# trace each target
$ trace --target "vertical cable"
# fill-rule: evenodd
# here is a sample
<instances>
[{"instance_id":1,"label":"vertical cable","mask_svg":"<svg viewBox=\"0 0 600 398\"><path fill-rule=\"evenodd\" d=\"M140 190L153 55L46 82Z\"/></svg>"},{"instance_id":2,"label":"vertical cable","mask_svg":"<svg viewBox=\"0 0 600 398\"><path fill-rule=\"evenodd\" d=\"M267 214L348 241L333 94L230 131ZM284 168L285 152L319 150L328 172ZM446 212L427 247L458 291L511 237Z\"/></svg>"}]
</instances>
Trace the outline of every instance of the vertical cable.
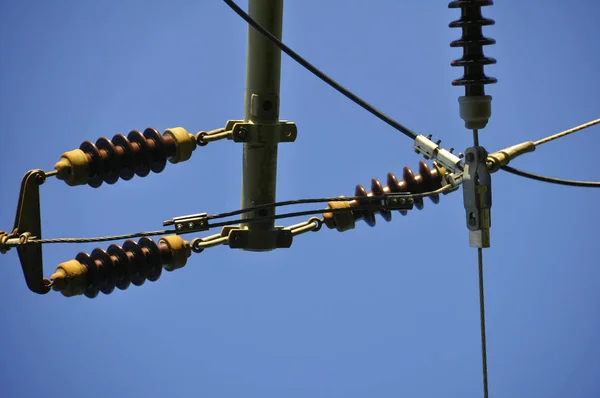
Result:
<instances>
[{"instance_id":1,"label":"vertical cable","mask_svg":"<svg viewBox=\"0 0 600 398\"><path fill-rule=\"evenodd\" d=\"M478 248L478 259L479 281L480 310L480 322L481 334L482 356L483 383L484 393L484 398L488 398L488 390L487 367L486 333L485 318L484 288L483 269L483 248Z\"/></svg>"}]
</instances>

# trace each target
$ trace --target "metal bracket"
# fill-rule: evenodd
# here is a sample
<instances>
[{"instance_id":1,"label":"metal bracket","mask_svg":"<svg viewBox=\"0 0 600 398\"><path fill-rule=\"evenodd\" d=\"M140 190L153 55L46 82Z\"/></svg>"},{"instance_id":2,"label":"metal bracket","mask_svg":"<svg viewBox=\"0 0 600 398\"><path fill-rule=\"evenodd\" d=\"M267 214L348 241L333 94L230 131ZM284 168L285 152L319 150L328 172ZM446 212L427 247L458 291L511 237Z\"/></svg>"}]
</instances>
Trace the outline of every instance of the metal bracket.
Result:
<instances>
[{"instance_id":1,"label":"metal bracket","mask_svg":"<svg viewBox=\"0 0 600 398\"><path fill-rule=\"evenodd\" d=\"M43 278L43 272L42 249L41 244L27 243L27 239L32 238L41 239L41 214L40 205L39 186L45 182L46 176L42 170L36 169L28 172L24 175L21 186L13 231L14 235L19 236L20 243L17 247L17 251L28 289L39 294L45 294L49 292L50 288L50 281Z\"/></svg>"},{"instance_id":2,"label":"metal bracket","mask_svg":"<svg viewBox=\"0 0 600 398\"><path fill-rule=\"evenodd\" d=\"M425 159L429 160L431 159L435 159L444 167L452 173L462 170L461 158L460 154L457 156L453 154L453 147L449 151L440 147L441 139L434 143L431 139L431 135L427 136L419 135L415 139L413 147L416 153L423 155Z\"/></svg>"},{"instance_id":3,"label":"metal bracket","mask_svg":"<svg viewBox=\"0 0 600 398\"><path fill-rule=\"evenodd\" d=\"M470 247L485 248L490 247L490 234L489 230L491 226L490 210L492 205L492 193L491 176L486 164L487 152L483 147L476 146L468 148L465 152L465 165L463 175L463 199L466 212L466 220L469 231Z\"/></svg>"},{"instance_id":4,"label":"metal bracket","mask_svg":"<svg viewBox=\"0 0 600 398\"><path fill-rule=\"evenodd\" d=\"M295 123L283 120L280 120L278 124L255 124L250 122L246 122L242 120L229 120L225 126L225 130L232 131L230 138L235 142L241 142L253 144L278 143L283 142L295 142L297 135L297 128Z\"/></svg>"},{"instance_id":5,"label":"metal bracket","mask_svg":"<svg viewBox=\"0 0 600 398\"><path fill-rule=\"evenodd\" d=\"M254 251L262 251L271 250L274 248L287 248L291 247L293 240L293 235L291 231L282 227L276 227L272 230L262 231L253 231L237 226L224 226L221 232L222 237L228 236L228 243L230 248L243 249Z\"/></svg>"},{"instance_id":6,"label":"metal bracket","mask_svg":"<svg viewBox=\"0 0 600 398\"><path fill-rule=\"evenodd\" d=\"M176 217L171 220L164 221L163 226L175 225L175 232L177 235L185 233L204 231L209 229L208 217L207 213L200 213L198 214L188 215L184 216Z\"/></svg>"},{"instance_id":7,"label":"metal bracket","mask_svg":"<svg viewBox=\"0 0 600 398\"><path fill-rule=\"evenodd\" d=\"M412 210L414 206L414 199L409 192L403 192L401 193L391 193L387 194L384 203L383 207L387 210Z\"/></svg>"}]
</instances>

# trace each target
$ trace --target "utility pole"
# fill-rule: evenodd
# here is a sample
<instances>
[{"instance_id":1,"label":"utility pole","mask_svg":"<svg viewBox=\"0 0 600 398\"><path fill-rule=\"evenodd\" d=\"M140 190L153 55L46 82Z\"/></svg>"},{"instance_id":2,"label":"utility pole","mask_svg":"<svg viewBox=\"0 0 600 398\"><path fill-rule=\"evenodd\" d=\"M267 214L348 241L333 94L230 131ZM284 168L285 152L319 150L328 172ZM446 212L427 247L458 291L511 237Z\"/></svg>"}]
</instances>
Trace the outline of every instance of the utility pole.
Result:
<instances>
[{"instance_id":1,"label":"utility pole","mask_svg":"<svg viewBox=\"0 0 600 398\"><path fill-rule=\"evenodd\" d=\"M242 130L243 146L242 186L241 209L276 202L276 188L278 143L282 141L293 141L297 135L294 123L280 122L279 117L281 58L281 51L270 41L250 26L248 28L246 82L244 101L244 123L249 127ZM251 251L267 251L291 245L291 236L275 226L272 218L262 222L242 224L240 229L234 230L231 238L239 240L239 247ZM249 0L249 15L278 39L282 37L283 7L283 0ZM246 213L241 218L272 217L275 213L275 208L265 208Z\"/></svg>"}]
</instances>

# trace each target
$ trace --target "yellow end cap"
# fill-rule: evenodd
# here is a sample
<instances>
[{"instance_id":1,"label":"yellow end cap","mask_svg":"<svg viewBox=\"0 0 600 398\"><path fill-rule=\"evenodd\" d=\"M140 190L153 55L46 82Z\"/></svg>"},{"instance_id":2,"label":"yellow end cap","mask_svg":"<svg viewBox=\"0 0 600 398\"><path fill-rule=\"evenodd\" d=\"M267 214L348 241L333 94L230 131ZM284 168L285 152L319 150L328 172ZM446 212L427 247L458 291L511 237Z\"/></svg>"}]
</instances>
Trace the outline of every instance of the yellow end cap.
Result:
<instances>
[{"instance_id":1,"label":"yellow end cap","mask_svg":"<svg viewBox=\"0 0 600 398\"><path fill-rule=\"evenodd\" d=\"M83 294L86 284L86 278L87 268L77 260L69 260L71 261L64 262L58 265L56 271L50 278L53 282L53 289L61 292L64 296L69 297Z\"/></svg>"},{"instance_id":2,"label":"yellow end cap","mask_svg":"<svg viewBox=\"0 0 600 398\"><path fill-rule=\"evenodd\" d=\"M89 176L88 169L88 159L85 153L81 149L76 149L62 154L60 160L55 164L54 168L58 171L57 178L64 181L71 186L83 185L87 184Z\"/></svg>"},{"instance_id":3,"label":"yellow end cap","mask_svg":"<svg viewBox=\"0 0 600 398\"><path fill-rule=\"evenodd\" d=\"M164 135L168 135L173 138L176 143L176 155L168 160L174 164L188 160L191 156L196 147L195 137L187 132L184 128L180 127L176 127L165 130Z\"/></svg>"},{"instance_id":4,"label":"yellow end cap","mask_svg":"<svg viewBox=\"0 0 600 398\"><path fill-rule=\"evenodd\" d=\"M189 242L184 240L178 235L170 235L159 239L159 243L162 243L166 244L171 252L171 262L164 268L168 271L172 271L181 268L185 266L187 262L187 258L191 256L191 246Z\"/></svg>"}]
</instances>

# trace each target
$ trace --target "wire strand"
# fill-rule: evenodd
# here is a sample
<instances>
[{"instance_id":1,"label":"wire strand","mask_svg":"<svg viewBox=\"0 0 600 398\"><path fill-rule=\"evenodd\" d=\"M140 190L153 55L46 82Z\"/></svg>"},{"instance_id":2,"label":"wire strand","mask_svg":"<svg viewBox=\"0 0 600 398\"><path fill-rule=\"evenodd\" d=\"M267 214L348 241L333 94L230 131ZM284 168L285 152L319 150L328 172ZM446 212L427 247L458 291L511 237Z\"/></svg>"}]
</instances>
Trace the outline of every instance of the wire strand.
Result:
<instances>
[{"instance_id":1,"label":"wire strand","mask_svg":"<svg viewBox=\"0 0 600 398\"><path fill-rule=\"evenodd\" d=\"M564 131L547 137L534 142L536 147L548 142L561 138L576 132L595 125L600 123L600 118L595 120L594 120Z\"/></svg>"},{"instance_id":2,"label":"wire strand","mask_svg":"<svg viewBox=\"0 0 600 398\"><path fill-rule=\"evenodd\" d=\"M554 178L523 171L509 166L504 166L500 168L509 173L519 176L542 182L555 184L567 186L582 187L587 188L600 188L600 182L571 180Z\"/></svg>"},{"instance_id":3,"label":"wire strand","mask_svg":"<svg viewBox=\"0 0 600 398\"><path fill-rule=\"evenodd\" d=\"M312 198L308 198L293 200L281 201L273 203L258 205L223 213L208 215L207 219L211 220L229 217L263 209L267 209L292 205L321 203L337 201L351 201L366 202L367 205L374 203L379 204L384 196L355 196L351 197L334 197ZM421 198L452 191L454 187L450 185L446 185L436 190L422 193L406 193L406 198ZM402 192L398 192L398 194L402 194Z\"/></svg>"},{"instance_id":4,"label":"wire strand","mask_svg":"<svg viewBox=\"0 0 600 398\"><path fill-rule=\"evenodd\" d=\"M257 22L243 10L232 0L223 0L229 7L252 27L278 47L282 51L302 66L324 82L355 103L389 125L413 140L418 136L415 133L395 120L383 113L367 102L359 97L331 78L317 68L291 49Z\"/></svg>"}]
</instances>

